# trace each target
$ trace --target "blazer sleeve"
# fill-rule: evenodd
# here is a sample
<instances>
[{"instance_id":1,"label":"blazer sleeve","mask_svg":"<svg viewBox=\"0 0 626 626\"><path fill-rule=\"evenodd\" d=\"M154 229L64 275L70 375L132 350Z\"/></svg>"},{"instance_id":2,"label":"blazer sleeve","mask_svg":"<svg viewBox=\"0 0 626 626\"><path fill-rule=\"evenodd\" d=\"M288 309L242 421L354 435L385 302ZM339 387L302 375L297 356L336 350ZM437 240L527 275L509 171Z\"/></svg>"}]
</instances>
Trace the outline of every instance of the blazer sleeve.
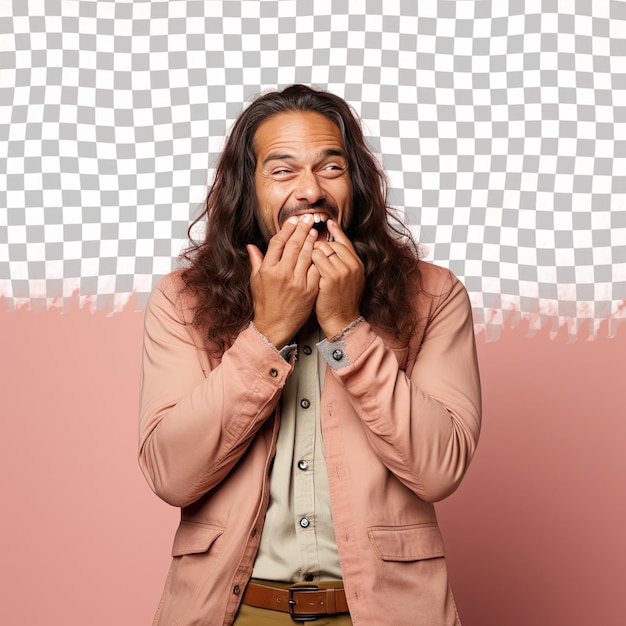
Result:
<instances>
[{"instance_id":1,"label":"blazer sleeve","mask_svg":"<svg viewBox=\"0 0 626 626\"><path fill-rule=\"evenodd\" d=\"M162 499L176 506L185 506L195 501L220 482L244 453L255 434L277 405L283 386L293 367L252 327L246 328L223 355L221 361L212 369L203 366L196 330L186 321L180 298L171 280L167 277L152 291L145 314L139 421L139 464L150 486Z\"/></svg>"},{"instance_id":2,"label":"blazer sleeve","mask_svg":"<svg viewBox=\"0 0 626 626\"><path fill-rule=\"evenodd\" d=\"M393 352L366 322L358 324L346 332L341 341L346 365L332 369L334 376L341 382L362 422L366 436L376 453L389 470L422 499L433 502L442 499L454 491L465 474L478 442L481 420L481 394L471 308L467 293L461 282L448 271L437 268L444 276L439 280L435 295L422 294L423 301L429 301L425 330L410 377L401 369Z\"/></svg>"}]
</instances>

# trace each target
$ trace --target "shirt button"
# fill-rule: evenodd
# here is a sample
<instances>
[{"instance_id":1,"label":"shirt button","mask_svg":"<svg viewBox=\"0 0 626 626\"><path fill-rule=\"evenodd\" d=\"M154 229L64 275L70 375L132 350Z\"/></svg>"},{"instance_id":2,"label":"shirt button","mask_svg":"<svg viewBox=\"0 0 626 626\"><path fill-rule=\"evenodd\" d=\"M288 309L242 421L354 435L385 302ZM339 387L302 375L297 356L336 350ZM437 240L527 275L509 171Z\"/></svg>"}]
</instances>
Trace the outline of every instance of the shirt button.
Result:
<instances>
[{"instance_id":1,"label":"shirt button","mask_svg":"<svg viewBox=\"0 0 626 626\"><path fill-rule=\"evenodd\" d=\"M306 345L303 348L303 350L304 354L309 355L312 353L312 349L310 346Z\"/></svg>"},{"instance_id":2,"label":"shirt button","mask_svg":"<svg viewBox=\"0 0 626 626\"><path fill-rule=\"evenodd\" d=\"M240 588L238 585L233 588L233 592L235 595L239 595L240 593Z\"/></svg>"},{"instance_id":3,"label":"shirt button","mask_svg":"<svg viewBox=\"0 0 626 626\"><path fill-rule=\"evenodd\" d=\"M302 528L306 528L309 527L310 523L308 519L305 517L303 517L300 521L299 523Z\"/></svg>"},{"instance_id":4,"label":"shirt button","mask_svg":"<svg viewBox=\"0 0 626 626\"><path fill-rule=\"evenodd\" d=\"M332 356L334 360L339 361L344 357L342 350L338 349L337 349L332 352Z\"/></svg>"},{"instance_id":5,"label":"shirt button","mask_svg":"<svg viewBox=\"0 0 626 626\"><path fill-rule=\"evenodd\" d=\"M309 465L308 466L308 462L305 460L301 460L299 461L298 462L298 468L303 471L307 470Z\"/></svg>"},{"instance_id":6,"label":"shirt button","mask_svg":"<svg viewBox=\"0 0 626 626\"><path fill-rule=\"evenodd\" d=\"M307 409L309 408L311 404L309 400L305 398L301 400L300 404L302 408Z\"/></svg>"},{"instance_id":7,"label":"shirt button","mask_svg":"<svg viewBox=\"0 0 626 626\"><path fill-rule=\"evenodd\" d=\"M274 378L278 376L278 371L276 369L272 368L269 373L270 373L270 376L274 377Z\"/></svg>"}]
</instances>

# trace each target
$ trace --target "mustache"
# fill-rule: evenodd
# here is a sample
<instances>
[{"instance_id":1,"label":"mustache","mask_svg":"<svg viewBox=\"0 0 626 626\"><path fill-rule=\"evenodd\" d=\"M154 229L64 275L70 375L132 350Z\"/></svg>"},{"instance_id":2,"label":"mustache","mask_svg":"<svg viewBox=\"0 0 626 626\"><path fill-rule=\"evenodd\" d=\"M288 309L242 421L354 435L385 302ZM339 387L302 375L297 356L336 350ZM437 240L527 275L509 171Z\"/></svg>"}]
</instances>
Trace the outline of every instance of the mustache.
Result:
<instances>
[{"instance_id":1,"label":"mustache","mask_svg":"<svg viewBox=\"0 0 626 626\"><path fill-rule=\"evenodd\" d=\"M333 220L338 221L338 209L336 205L332 204L325 199L323 199L313 204L303 203L289 207L284 207L279 211L278 218L279 227L282 227L284 223L290 216L311 212L326 212Z\"/></svg>"}]
</instances>

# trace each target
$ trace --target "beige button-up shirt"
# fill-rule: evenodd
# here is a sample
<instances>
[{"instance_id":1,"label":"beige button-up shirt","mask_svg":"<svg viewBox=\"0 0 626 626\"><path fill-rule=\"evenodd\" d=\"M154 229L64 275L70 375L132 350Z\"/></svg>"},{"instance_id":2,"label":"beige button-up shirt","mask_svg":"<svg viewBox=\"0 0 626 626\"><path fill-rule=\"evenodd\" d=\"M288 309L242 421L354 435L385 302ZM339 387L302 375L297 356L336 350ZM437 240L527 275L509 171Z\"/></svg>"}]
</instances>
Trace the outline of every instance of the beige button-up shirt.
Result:
<instances>
[{"instance_id":1,"label":"beige button-up shirt","mask_svg":"<svg viewBox=\"0 0 626 626\"><path fill-rule=\"evenodd\" d=\"M320 398L327 362L320 354L315 344L324 337L318 326L312 323L298 334L298 356L292 375L287 379L281 398L281 416L280 427L270 479L270 500L253 573L254 578L291 582L307 580L341 580L341 572L331 514L329 487L321 433L320 410Z\"/></svg>"}]
</instances>

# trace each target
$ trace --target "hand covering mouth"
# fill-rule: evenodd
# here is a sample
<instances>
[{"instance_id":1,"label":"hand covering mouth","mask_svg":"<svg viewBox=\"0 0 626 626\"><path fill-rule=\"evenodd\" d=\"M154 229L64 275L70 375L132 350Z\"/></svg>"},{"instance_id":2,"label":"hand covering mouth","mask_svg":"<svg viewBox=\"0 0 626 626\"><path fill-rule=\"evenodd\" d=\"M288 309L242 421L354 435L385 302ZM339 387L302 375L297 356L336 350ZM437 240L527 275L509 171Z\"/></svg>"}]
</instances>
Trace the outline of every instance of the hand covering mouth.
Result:
<instances>
[{"instance_id":1,"label":"hand covering mouth","mask_svg":"<svg viewBox=\"0 0 626 626\"><path fill-rule=\"evenodd\" d=\"M327 203L323 203L323 205L308 205L296 207L282 212L279 216L279 223L281 227L290 216L296 216L301 219L308 214L313 216L314 221L311 227L318 231L318 241L332 241L333 239L328 230L326 223L328 219L333 219L337 221L338 211L333 207Z\"/></svg>"}]
</instances>

